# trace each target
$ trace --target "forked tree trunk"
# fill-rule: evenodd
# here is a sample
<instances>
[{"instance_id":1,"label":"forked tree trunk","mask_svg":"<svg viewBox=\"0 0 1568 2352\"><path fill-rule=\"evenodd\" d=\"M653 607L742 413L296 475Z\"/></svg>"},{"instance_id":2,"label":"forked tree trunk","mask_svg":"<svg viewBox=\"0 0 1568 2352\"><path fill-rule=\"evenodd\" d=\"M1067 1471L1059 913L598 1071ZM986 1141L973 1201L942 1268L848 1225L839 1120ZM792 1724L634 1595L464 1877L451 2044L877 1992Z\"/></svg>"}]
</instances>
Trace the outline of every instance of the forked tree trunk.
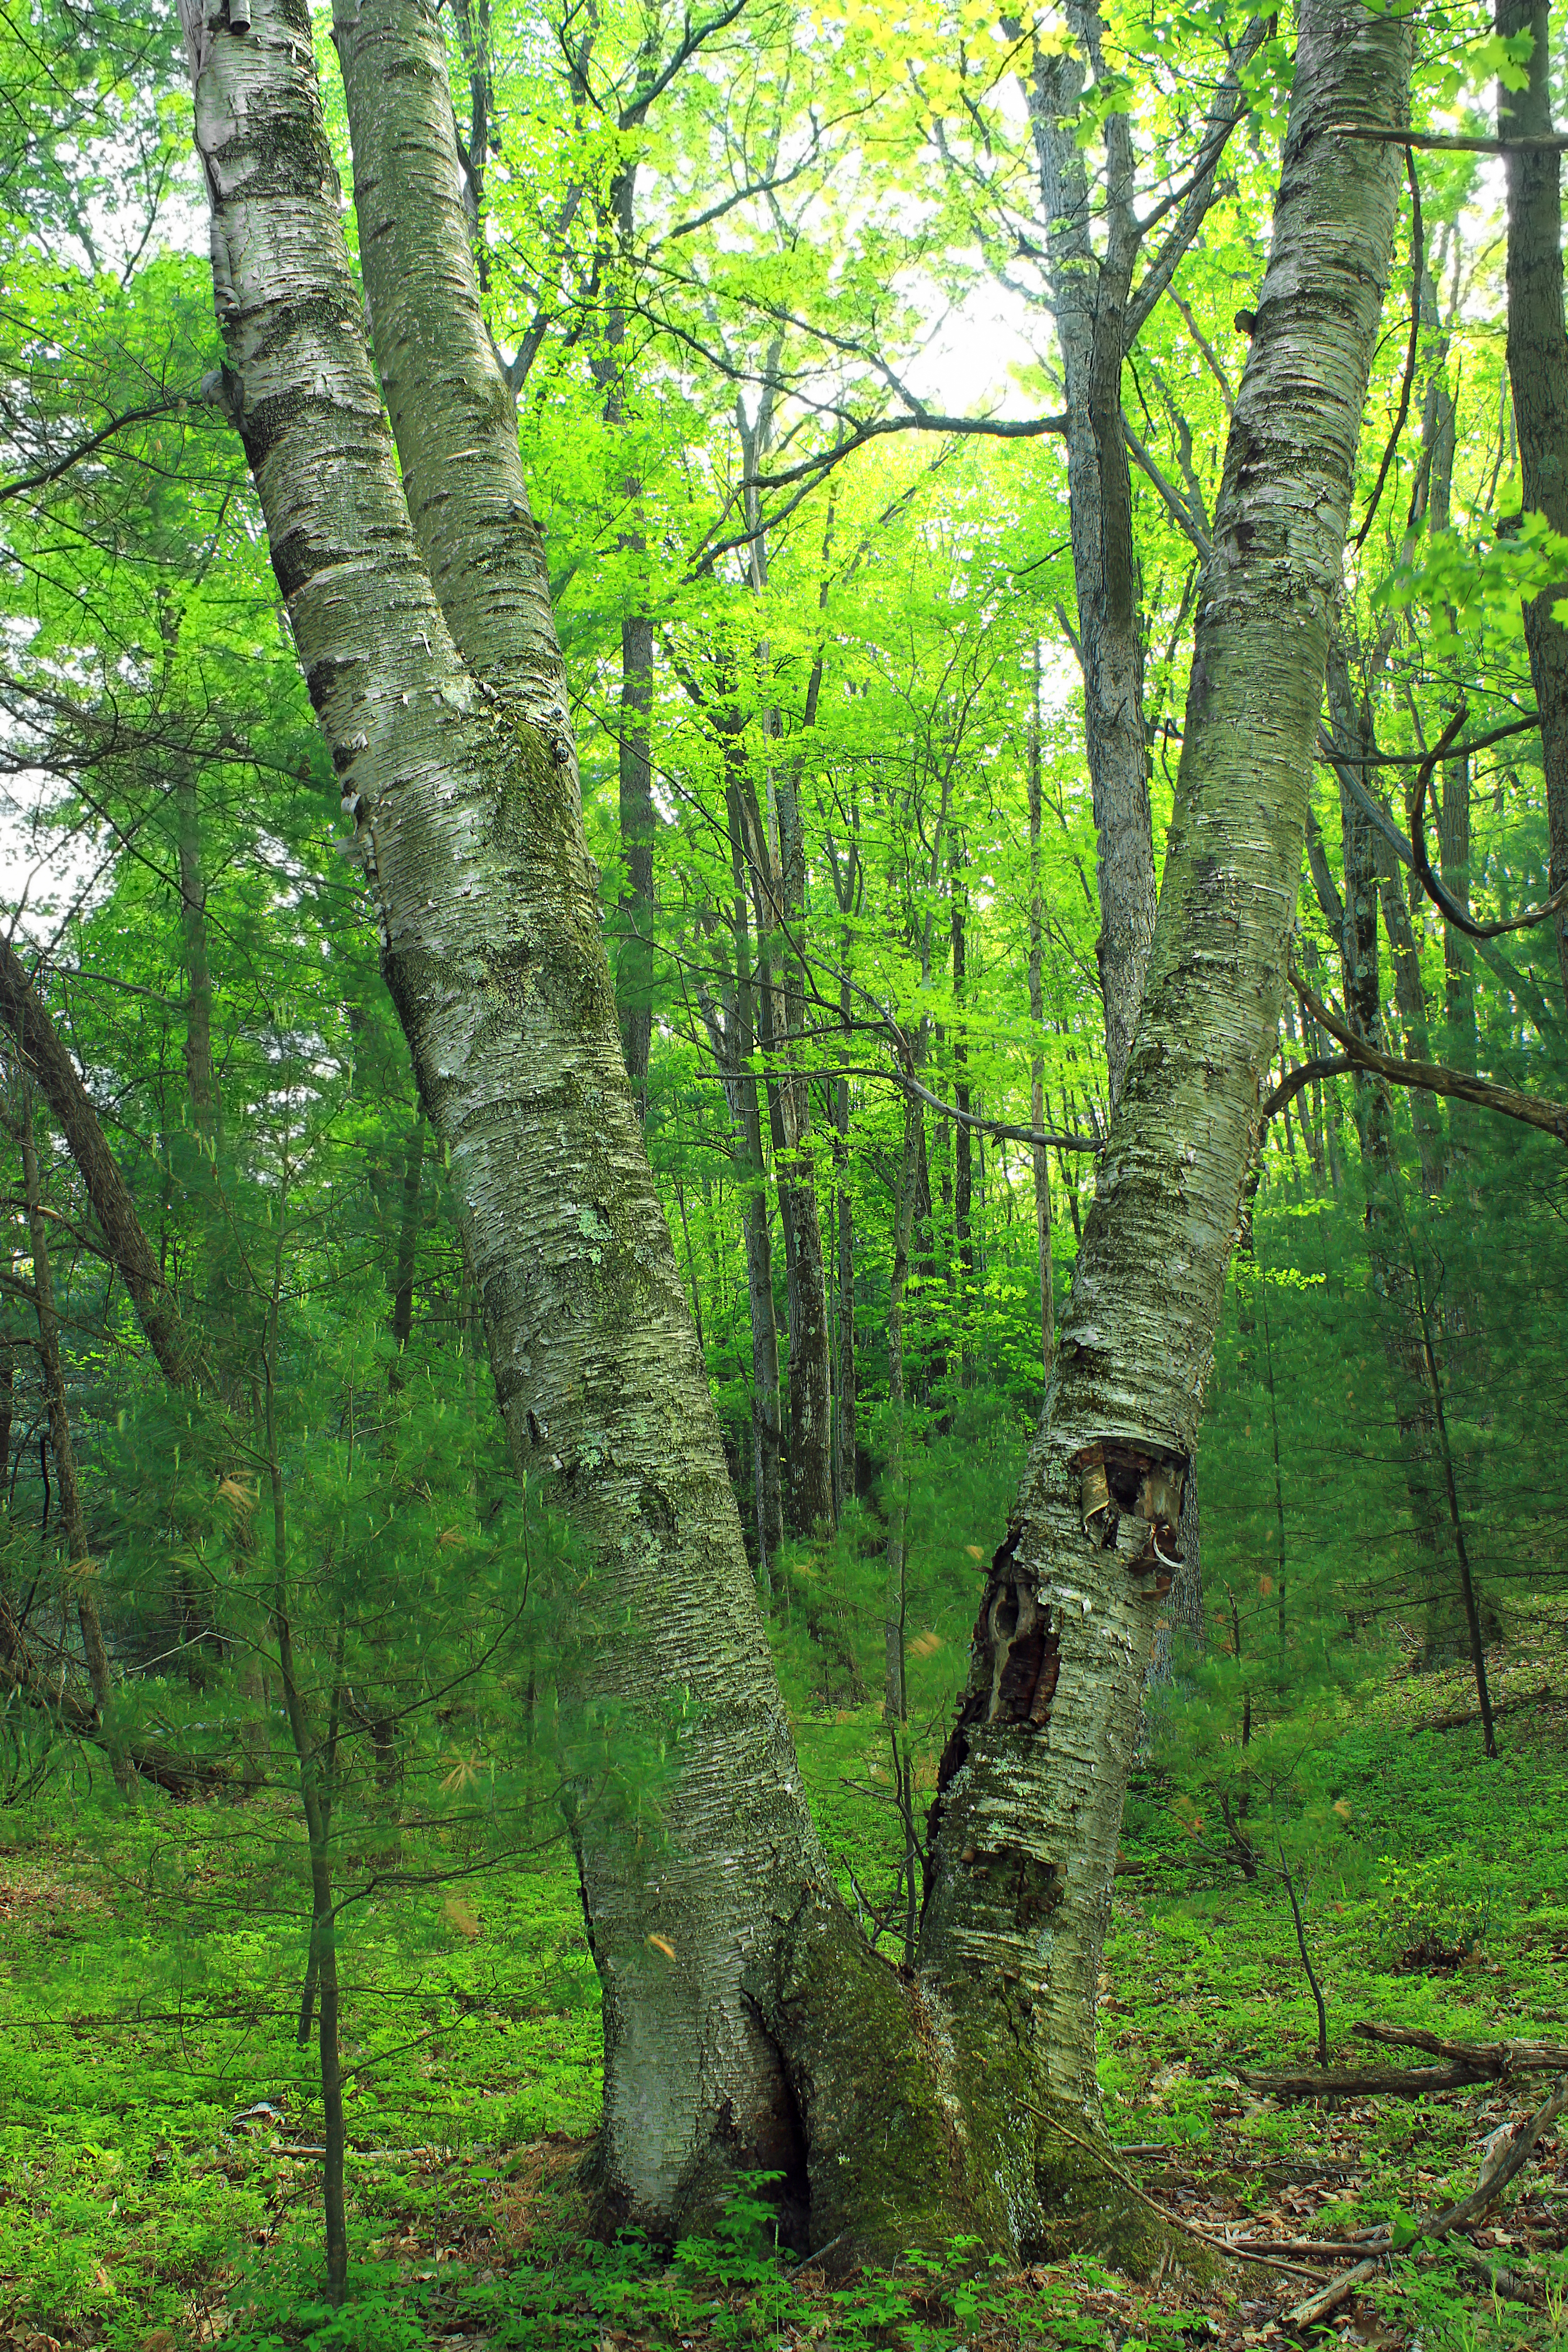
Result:
<instances>
[{"instance_id":1,"label":"forked tree trunk","mask_svg":"<svg viewBox=\"0 0 1568 2352\"><path fill-rule=\"evenodd\" d=\"M779 2165L811 2202L800 2233L886 2251L976 2221L997 2245L1028 2249L1048 2235L1052 2196L1106 2192L1104 2170L1037 2117L1050 2106L1093 2123L1094 1990L1155 1580L1141 1566L1140 1524L1168 1546L1212 1342L1282 986L1331 598L1338 590L1349 478L1391 238L1397 163L1382 149L1324 136L1335 119L1393 121L1408 66L1408 26L1351 0L1306 0L1275 247L1231 440L1194 662L1178 803L1141 1030L1083 1250L1045 1431L988 1589L970 1690L949 1755L924 1926L921 2031L910 1994L868 1951L832 1890L804 1801L683 1292L634 1114L586 857L559 661L510 412L478 305L438 22L409 0L370 0L337 25L358 174L360 247L403 481L384 425L338 215L302 0L258 0L253 36L238 38L184 0L232 414L245 439L308 682L355 820L393 992L468 1229L503 1412L520 1461L554 1476L616 1625L596 1671L674 1757L668 1836L637 1851L597 1809L576 1817L586 1916L605 1994L606 2114L595 2157L605 2210L661 2231L703 2216L738 2166ZM1084 1533L1084 1450L1100 1444L1122 1515L1116 1546Z\"/></svg>"},{"instance_id":2,"label":"forked tree trunk","mask_svg":"<svg viewBox=\"0 0 1568 2352\"><path fill-rule=\"evenodd\" d=\"M734 2166L795 2162L781 2062L742 1987L746 1968L778 1940L808 1885L826 1883L759 1615L705 1374L634 1109L584 834L561 661L508 398L479 308L463 209L439 21L407 0L342 12L335 31L354 141L361 255L395 448L385 424L341 227L303 0L265 0L241 38L186 0L199 148L212 200L215 283L228 358L223 396L245 442L305 675L337 768L381 928L384 971L409 1038L420 1090L464 1215L502 1412L519 1463L553 1480L597 1572L616 1634L597 1658L598 1686L633 1706L677 1760L668 1840L637 1847L605 1811L580 1811L575 1823L589 1930L604 1990L607 2089L597 2160L606 2207L658 2231L710 2205Z\"/></svg>"}]
</instances>

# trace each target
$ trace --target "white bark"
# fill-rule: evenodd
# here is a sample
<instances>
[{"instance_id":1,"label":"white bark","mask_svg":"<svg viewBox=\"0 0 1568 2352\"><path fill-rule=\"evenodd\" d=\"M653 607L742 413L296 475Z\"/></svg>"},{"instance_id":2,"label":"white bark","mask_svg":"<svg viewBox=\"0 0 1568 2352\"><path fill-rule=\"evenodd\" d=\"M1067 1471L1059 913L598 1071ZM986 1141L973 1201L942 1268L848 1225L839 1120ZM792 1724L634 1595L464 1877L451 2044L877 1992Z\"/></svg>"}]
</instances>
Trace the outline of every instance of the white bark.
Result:
<instances>
[{"instance_id":1,"label":"white bark","mask_svg":"<svg viewBox=\"0 0 1568 2352\"><path fill-rule=\"evenodd\" d=\"M583 1619L597 1689L628 1704L679 1760L665 1821L640 1846L610 1806L576 1819L586 1906L605 1998L607 2099L600 2179L612 2211L660 2230L710 2203L734 2165L794 2161L780 2061L742 1986L824 1874L758 1612L706 1381L626 1077L538 544L523 495L510 403L478 310L436 17L403 0L377 0L338 25L360 174L362 249L403 480L372 370L342 232L303 0L260 0L247 37L184 0L199 148L211 199L215 287L227 357L222 395L246 445L306 678L339 776L382 930L384 967L463 1213L503 1412L520 1465L552 1476L596 1568Z\"/></svg>"},{"instance_id":2,"label":"white bark","mask_svg":"<svg viewBox=\"0 0 1568 2352\"><path fill-rule=\"evenodd\" d=\"M1034 2119L1043 2105L1090 2124L1098 2117L1093 2010L1122 1801L1164 1558L1174 1558L1184 1470L1191 1458L1256 1129L1260 1082L1275 1049L1331 612L1340 588L1344 530L1367 375L1388 272L1398 184L1397 151L1329 137L1328 123L1402 121L1412 41L1407 23L1350 0L1305 0L1269 267L1229 440L1211 557L1202 586L1180 779L1141 1018L1062 1327L1047 1422L982 1602L968 1694L944 1761L922 1944L922 1985L950 2048L965 2132L991 2153L1014 2241L1037 2233L1053 2188L1070 2197L1074 2166Z\"/></svg>"}]
</instances>

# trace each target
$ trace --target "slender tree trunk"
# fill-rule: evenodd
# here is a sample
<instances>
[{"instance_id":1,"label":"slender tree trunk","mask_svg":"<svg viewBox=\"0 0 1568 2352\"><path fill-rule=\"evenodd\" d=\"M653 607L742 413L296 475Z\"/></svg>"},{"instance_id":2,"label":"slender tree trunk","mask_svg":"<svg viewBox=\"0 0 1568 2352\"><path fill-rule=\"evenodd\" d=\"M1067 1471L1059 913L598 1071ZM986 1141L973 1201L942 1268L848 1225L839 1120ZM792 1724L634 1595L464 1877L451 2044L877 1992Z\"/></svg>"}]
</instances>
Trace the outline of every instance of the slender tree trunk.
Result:
<instances>
[{"instance_id":1,"label":"slender tree trunk","mask_svg":"<svg viewBox=\"0 0 1568 2352\"><path fill-rule=\"evenodd\" d=\"M1068 13L1075 38L1072 49L1036 49L1027 93L1047 252L1051 302L1062 365L1071 543L1085 701L1085 730L1096 826L1100 926L1097 954L1104 1009L1110 1108L1118 1101L1136 1021L1155 918L1156 890L1142 701L1142 654L1130 473L1121 401L1124 319L1138 242L1131 204L1131 127L1120 113L1107 121L1107 238L1098 253L1090 230L1103 207L1090 194L1077 117L1090 68L1101 68L1100 7L1076 5Z\"/></svg>"},{"instance_id":2,"label":"slender tree trunk","mask_svg":"<svg viewBox=\"0 0 1568 2352\"><path fill-rule=\"evenodd\" d=\"M195 1349L137 1214L132 1197L110 1149L95 1108L51 1018L32 987L23 963L7 942L0 941L0 1014L14 1036L21 1060L37 1084L68 1143L111 1256L124 1281L144 1333L166 1378L177 1387L194 1375Z\"/></svg>"},{"instance_id":3,"label":"slender tree trunk","mask_svg":"<svg viewBox=\"0 0 1568 2352\"><path fill-rule=\"evenodd\" d=\"M1484 1754L1494 1759L1498 1752L1486 1668L1482 1623L1465 1533L1428 1307L1421 1289L1419 1271L1415 1269L1415 1301L1419 1320L1422 1353L1441 1453L1468 1641L1482 1727Z\"/></svg>"},{"instance_id":4,"label":"slender tree trunk","mask_svg":"<svg viewBox=\"0 0 1568 2352\"><path fill-rule=\"evenodd\" d=\"M74 1603L99 1724L106 1729L112 1701L112 1679L92 1585L97 1570L91 1557L82 1511L70 1422L33 1119L31 1087L24 1086L19 1122L41 1368L49 1421L50 1447L55 1461L66 1556L63 1584ZM121 1744L110 1734L107 1743L115 1781L122 1795L131 1793L134 1777Z\"/></svg>"},{"instance_id":5,"label":"slender tree trunk","mask_svg":"<svg viewBox=\"0 0 1568 2352\"><path fill-rule=\"evenodd\" d=\"M1034 1046L1031 1060L1031 1122L1037 1134L1045 1129L1044 1059L1041 1045L1044 1021L1043 974L1044 919L1040 868L1042 785L1038 708L1040 687L1038 647L1037 642L1034 698L1029 722L1027 767L1030 878L1028 986ZM1055 1357L1055 1323L1048 1149L1041 1143L1030 1147L1036 1220L1043 1377L1048 1386Z\"/></svg>"},{"instance_id":6,"label":"slender tree trunk","mask_svg":"<svg viewBox=\"0 0 1568 2352\"><path fill-rule=\"evenodd\" d=\"M797 791L786 775L777 789L779 854L775 868L755 800L751 804L752 863L759 940L767 940L759 955L759 1040L772 1065L768 1093L781 1226L785 1241L789 1418L784 1481L785 1519L801 1534L832 1522L832 1415L829 1327L820 1216L810 1150L809 1095L792 1062L805 1026L805 996L797 945L805 919L805 848Z\"/></svg>"},{"instance_id":7,"label":"slender tree trunk","mask_svg":"<svg viewBox=\"0 0 1568 2352\"><path fill-rule=\"evenodd\" d=\"M1524 511L1542 513L1555 532L1568 533L1568 327L1564 320L1560 157L1553 149L1516 149L1505 156L1508 222L1507 270L1508 359L1518 437ZM1560 581L1525 605L1524 626L1541 726L1549 820L1551 890L1568 888L1568 630L1552 614L1568 584ZM1499 136L1539 139L1552 133L1550 0L1496 0L1495 21L1499 34L1533 33L1528 86L1519 92L1498 86ZM1563 992L1568 1001L1568 911L1559 911L1554 921Z\"/></svg>"},{"instance_id":8,"label":"slender tree trunk","mask_svg":"<svg viewBox=\"0 0 1568 2352\"><path fill-rule=\"evenodd\" d=\"M1390 845L1378 834L1374 845L1378 892L1394 969L1396 1008L1403 1034L1403 1050L1407 1060L1432 1061L1425 993L1421 980L1419 956L1405 892L1404 875ZM1422 1089L1412 1089L1410 1108L1424 1192L1429 1196L1441 1192L1447 1177L1447 1158L1440 1114L1435 1099Z\"/></svg>"},{"instance_id":9,"label":"slender tree trunk","mask_svg":"<svg viewBox=\"0 0 1568 2352\"><path fill-rule=\"evenodd\" d=\"M835 1083L834 1158L836 1173L838 1319L836 1404L837 1482L840 1511L858 1493L858 1387L855 1313L855 1264L852 1198L849 1184L849 1081L840 1076ZM850 938L847 927L841 940L840 1015L847 1048L851 1032L853 1003L849 976ZM849 887L852 900L854 883L852 873Z\"/></svg>"},{"instance_id":10,"label":"slender tree trunk","mask_svg":"<svg viewBox=\"0 0 1568 2352\"><path fill-rule=\"evenodd\" d=\"M653 980L654 846L657 819L652 785L651 730L654 668L654 628L651 617L638 613L622 621L622 682L619 748L619 818L626 872L620 901L620 930L616 966L617 1001L627 1074L645 1118L651 1046Z\"/></svg>"},{"instance_id":11,"label":"slender tree trunk","mask_svg":"<svg viewBox=\"0 0 1568 2352\"><path fill-rule=\"evenodd\" d=\"M212 1043L213 990L208 949L205 884L203 872L200 813L195 775L190 762L182 760L176 771L174 785L178 862L186 982L185 1019L185 1057L188 1101L194 1129L209 1155L219 1147L222 1118L221 1097L216 1078Z\"/></svg>"},{"instance_id":12,"label":"slender tree trunk","mask_svg":"<svg viewBox=\"0 0 1568 2352\"><path fill-rule=\"evenodd\" d=\"M1408 24L1349 0L1303 0L1273 247L1231 430L1199 614L1160 912L1139 1026L1065 1315L1045 1426L980 1605L968 1686L940 1774L921 1947L921 1980L939 2040L951 2036L959 2129L993 2157L995 2198L1027 2241L1048 2198L1080 2193L1071 2155L1037 2119L1054 2106L1079 2134L1100 2116L1093 2011L1117 1839L1163 1555L1171 1554L1256 1133L1259 1083L1273 1055L1302 845L1308 779L1367 377L1388 274L1400 176L1395 154L1331 138L1330 123L1402 121L1412 49Z\"/></svg>"},{"instance_id":13,"label":"slender tree trunk","mask_svg":"<svg viewBox=\"0 0 1568 2352\"><path fill-rule=\"evenodd\" d=\"M955 1107L959 1116L954 1122L953 1231L958 1276L956 1333L961 1381L967 1370L969 1322L973 1307L975 1265L973 1228L973 1150L972 1131L966 1121L973 1107L968 1077L968 1046L963 1008L967 982L966 955L966 895L963 879L962 845L955 852L950 913L952 992L954 1003L952 1049Z\"/></svg>"},{"instance_id":14,"label":"slender tree trunk","mask_svg":"<svg viewBox=\"0 0 1568 2352\"><path fill-rule=\"evenodd\" d=\"M313 1730L300 1685L294 1650L289 1589L286 1496L276 1417L276 1286L265 1358L265 1432L273 1520L274 1569L271 1611L285 1710L297 1762L300 1803L306 1831L311 1896L311 1921L306 1981L298 2036L301 2045L308 2039L311 2000L318 2001L318 2061L323 2108L323 2201L328 2301L340 2306L346 2292L348 2264L344 2168L345 2139L340 2049L340 2004L331 1842L336 1736L341 1691L333 1688L326 1738Z\"/></svg>"},{"instance_id":15,"label":"slender tree trunk","mask_svg":"<svg viewBox=\"0 0 1568 2352\"><path fill-rule=\"evenodd\" d=\"M1474 1076L1478 1064L1474 949L1458 925L1445 921L1443 933L1445 978L1445 1059L1454 1067ZM1445 887L1463 911L1469 912L1471 871L1471 778L1468 757L1444 762L1439 827L1439 866ZM1456 1159L1468 1165L1474 1150L1477 1117L1472 1108L1456 1100L1448 1105L1449 1131Z\"/></svg>"},{"instance_id":16,"label":"slender tree trunk","mask_svg":"<svg viewBox=\"0 0 1568 2352\"><path fill-rule=\"evenodd\" d=\"M908 1718L905 1669L905 1623L907 1599L907 1496L905 1489L906 1394L904 1321L911 1237L915 1222L923 1122L919 1104L906 1100L903 1143L894 1222L894 1251L889 1285L889 1434L884 1486L888 1530L885 1583L885 1720L900 1725Z\"/></svg>"},{"instance_id":17,"label":"slender tree trunk","mask_svg":"<svg viewBox=\"0 0 1568 2352\"><path fill-rule=\"evenodd\" d=\"M391 1336L399 1357L405 1350L412 1332L415 1281L420 1226L421 1183L426 1144L426 1121L423 1105L419 1105L409 1130L401 1198Z\"/></svg>"}]
</instances>

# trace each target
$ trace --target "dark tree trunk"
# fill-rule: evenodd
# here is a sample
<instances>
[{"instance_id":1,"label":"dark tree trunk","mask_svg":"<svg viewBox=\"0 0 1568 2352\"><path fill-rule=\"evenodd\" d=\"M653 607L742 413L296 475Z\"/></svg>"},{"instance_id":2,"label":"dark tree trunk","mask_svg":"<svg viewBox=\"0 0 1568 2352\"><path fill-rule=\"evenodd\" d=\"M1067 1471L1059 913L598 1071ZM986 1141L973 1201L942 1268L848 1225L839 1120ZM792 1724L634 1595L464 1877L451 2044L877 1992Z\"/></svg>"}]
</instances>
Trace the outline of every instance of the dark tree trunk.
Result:
<instances>
[{"instance_id":1,"label":"dark tree trunk","mask_svg":"<svg viewBox=\"0 0 1568 2352\"><path fill-rule=\"evenodd\" d=\"M422 1106L416 1109L407 1140L399 1222L391 1336L399 1356L406 1349L412 1330L415 1282L420 1226L421 1183L426 1143L426 1120Z\"/></svg>"},{"instance_id":2,"label":"dark tree trunk","mask_svg":"<svg viewBox=\"0 0 1568 2352\"><path fill-rule=\"evenodd\" d=\"M1524 511L1542 513L1555 532L1568 533L1568 328L1564 321L1560 154L1551 148L1515 150L1505 157L1508 219L1507 273L1508 317L1507 351L1519 446ZM1541 726L1548 809L1552 892L1568 887L1568 630L1552 615L1568 583L1560 580L1526 605L1523 621ZM1499 84L1499 136L1542 139L1552 134L1550 0L1497 0L1495 20L1499 34L1534 33L1528 86L1516 93ZM1568 909L1554 918L1562 983L1568 1001Z\"/></svg>"},{"instance_id":3,"label":"dark tree trunk","mask_svg":"<svg viewBox=\"0 0 1568 2352\"><path fill-rule=\"evenodd\" d=\"M952 974L954 1006L952 1049L955 1107L959 1115L954 1122L953 1228L958 1274L956 1335L961 1377L967 1365L969 1321L973 1307L975 1261L973 1231L973 1144L968 1119L973 1104L968 1079L968 1045L963 1009L967 981L966 900L961 848L955 857L951 906Z\"/></svg>"},{"instance_id":4,"label":"dark tree trunk","mask_svg":"<svg viewBox=\"0 0 1568 2352\"><path fill-rule=\"evenodd\" d=\"M178 1386L193 1376L195 1353L137 1215L132 1197L108 1145L98 1114L48 1014L34 991L19 958L8 943L0 940L0 1016L12 1032L23 1064L36 1080L68 1143L111 1256L124 1280L146 1337L165 1376Z\"/></svg>"}]
</instances>

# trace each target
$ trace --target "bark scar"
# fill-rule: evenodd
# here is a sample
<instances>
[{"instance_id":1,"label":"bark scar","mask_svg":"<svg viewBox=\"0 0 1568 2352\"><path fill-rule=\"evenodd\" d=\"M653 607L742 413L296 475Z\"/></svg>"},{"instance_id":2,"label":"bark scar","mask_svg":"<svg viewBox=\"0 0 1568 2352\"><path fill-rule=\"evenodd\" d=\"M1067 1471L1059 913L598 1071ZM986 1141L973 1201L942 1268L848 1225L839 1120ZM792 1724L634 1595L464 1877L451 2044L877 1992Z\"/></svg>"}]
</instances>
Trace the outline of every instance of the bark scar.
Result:
<instances>
[{"instance_id":1,"label":"bark scar","mask_svg":"<svg viewBox=\"0 0 1568 2352\"><path fill-rule=\"evenodd\" d=\"M1145 1448L1129 1441L1107 1439L1085 1446L1072 1459L1078 1481L1079 1517L1087 1536L1097 1549L1114 1549L1141 1580L1152 1580L1152 1589L1163 1597L1182 1564L1178 1535L1184 1483L1190 1465L1187 1459L1162 1449Z\"/></svg>"}]
</instances>

